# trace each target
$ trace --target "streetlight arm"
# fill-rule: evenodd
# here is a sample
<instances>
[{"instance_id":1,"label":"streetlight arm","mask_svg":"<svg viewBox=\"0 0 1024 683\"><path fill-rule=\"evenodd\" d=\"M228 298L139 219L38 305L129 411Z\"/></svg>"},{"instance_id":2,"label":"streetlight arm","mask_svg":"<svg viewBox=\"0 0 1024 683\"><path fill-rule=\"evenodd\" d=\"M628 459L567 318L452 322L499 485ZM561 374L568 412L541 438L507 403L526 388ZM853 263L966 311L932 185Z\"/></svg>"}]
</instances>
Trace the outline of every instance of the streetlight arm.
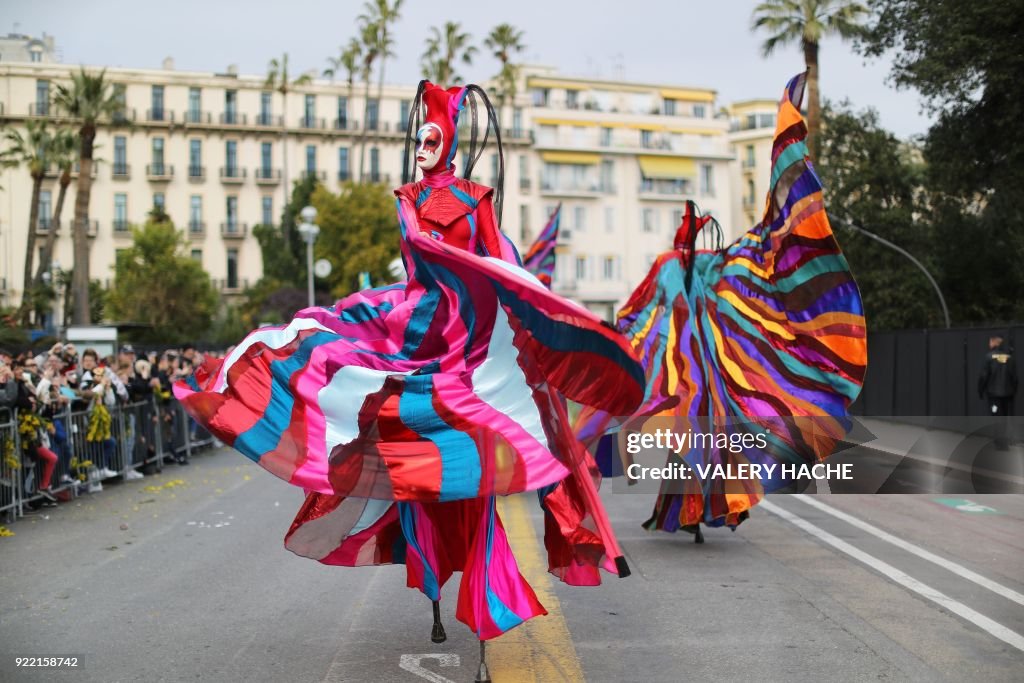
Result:
<instances>
[{"instance_id":1,"label":"streetlight arm","mask_svg":"<svg viewBox=\"0 0 1024 683\"><path fill-rule=\"evenodd\" d=\"M951 323L947 305L938 283L927 269L919 260L906 250L880 236L857 225L852 220L846 220L845 226L878 242L896 251L904 256L920 269L931 284L937 295L942 308L945 321L945 326L947 329L951 327Z\"/></svg>"}]
</instances>

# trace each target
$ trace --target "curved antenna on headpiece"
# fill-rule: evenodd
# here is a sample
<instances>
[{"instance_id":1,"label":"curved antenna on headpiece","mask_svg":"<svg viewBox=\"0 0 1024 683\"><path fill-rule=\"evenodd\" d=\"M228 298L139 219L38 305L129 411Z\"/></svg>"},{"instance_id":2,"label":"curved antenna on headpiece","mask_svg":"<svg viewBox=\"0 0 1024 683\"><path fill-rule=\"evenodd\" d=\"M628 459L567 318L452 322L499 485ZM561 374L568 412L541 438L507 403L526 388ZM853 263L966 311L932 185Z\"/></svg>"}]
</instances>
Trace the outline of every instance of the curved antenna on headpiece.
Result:
<instances>
[{"instance_id":1,"label":"curved antenna on headpiece","mask_svg":"<svg viewBox=\"0 0 1024 683\"><path fill-rule=\"evenodd\" d=\"M402 180L403 185L413 181L416 167L415 155L410 152L415 149L415 139L420 125L422 114L422 97L428 80L424 79L419 82L415 96L410 106L407 124L407 132L403 157Z\"/></svg>"},{"instance_id":2,"label":"curved antenna on headpiece","mask_svg":"<svg viewBox=\"0 0 1024 683\"><path fill-rule=\"evenodd\" d=\"M479 85L471 84L465 87L469 93L480 99L487 113L488 124L485 128L483 141L477 146L475 98L471 100L472 128L470 152L466 157L466 168L464 172L464 177L469 178L474 166L482 154L489 136L489 130L493 127L497 145L498 163L497 176L494 189L495 212L499 228L501 223L504 192L504 161L500 127L496 113L485 91Z\"/></svg>"}]
</instances>

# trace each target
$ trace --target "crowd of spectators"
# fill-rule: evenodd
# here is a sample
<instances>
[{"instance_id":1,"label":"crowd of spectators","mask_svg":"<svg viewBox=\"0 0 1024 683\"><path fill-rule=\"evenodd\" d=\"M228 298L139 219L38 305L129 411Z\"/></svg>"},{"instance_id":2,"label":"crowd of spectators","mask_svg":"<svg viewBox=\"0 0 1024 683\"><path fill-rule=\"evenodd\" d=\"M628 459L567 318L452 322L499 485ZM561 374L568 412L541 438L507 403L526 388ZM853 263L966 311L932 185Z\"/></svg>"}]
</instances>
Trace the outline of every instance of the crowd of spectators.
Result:
<instances>
[{"instance_id":1,"label":"crowd of spectators","mask_svg":"<svg viewBox=\"0 0 1024 683\"><path fill-rule=\"evenodd\" d=\"M129 463L121 473L111 469L118 439L125 439L127 448L143 447L155 455L154 438L169 439L176 419L171 388L174 382L188 377L205 358L192 345L161 351L138 351L130 344L121 345L116 355L101 357L93 348L77 349L73 343L56 343L50 349L25 351L15 354L0 348L0 423L16 414L21 447L21 462L28 465L28 472L42 471L37 481L31 481L43 504L56 505L54 486L73 483L71 464L75 456L70 445L68 415L88 415L85 443L88 449L86 461L91 463L89 491L102 490L102 479L121 475L126 479L138 479L145 476ZM140 415L131 411L120 430L111 428L111 414L117 407L140 403L156 406L156 414L146 413L148 419L162 424L150 432L159 436L144 440ZM185 455L174 455L174 448L163 448L164 457L183 465L189 464ZM61 482L53 482L58 463L63 463Z\"/></svg>"}]
</instances>

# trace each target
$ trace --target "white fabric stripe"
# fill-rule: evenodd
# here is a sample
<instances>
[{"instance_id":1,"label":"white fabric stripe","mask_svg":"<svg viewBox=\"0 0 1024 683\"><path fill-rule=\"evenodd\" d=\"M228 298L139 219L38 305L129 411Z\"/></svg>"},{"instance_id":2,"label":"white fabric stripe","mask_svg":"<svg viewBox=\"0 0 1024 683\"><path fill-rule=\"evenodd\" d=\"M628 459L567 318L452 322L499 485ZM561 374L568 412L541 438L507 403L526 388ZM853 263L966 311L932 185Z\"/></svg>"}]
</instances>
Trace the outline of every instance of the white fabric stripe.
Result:
<instances>
[{"instance_id":1,"label":"white fabric stripe","mask_svg":"<svg viewBox=\"0 0 1024 683\"><path fill-rule=\"evenodd\" d=\"M215 391L223 393L227 386L227 378L230 369L252 345L262 342L270 348L277 349L282 347L293 341L301 330L314 329L329 332L333 331L310 318L297 318L284 328L267 330L257 330L251 333L228 355L219 371L220 375Z\"/></svg>"},{"instance_id":2,"label":"white fabric stripe","mask_svg":"<svg viewBox=\"0 0 1024 683\"><path fill-rule=\"evenodd\" d=\"M527 433L546 448L550 449L539 412L524 374L517 361L519 351L513 344L514 335L503 307L498 306L493 328L489 341L487 358L472 372L471 380L476 396L495 410L507 416L522 427Z\"/></svg>"},{"instance_id":3,"label":"white fabric stripe","mask_svg":"<svg viewBox=\"0 0 1024 683\"><path fill-rule=\"evenodd\" d=\"M351 442L359 435L359 413L368 395L380 391L388 376L408 374L397 372L371 369L358 366L345 366L338 370L327 385L318 392L318 404L325 418L325 454L329 457L334 447Z\"/></svg>"}]
</instances>

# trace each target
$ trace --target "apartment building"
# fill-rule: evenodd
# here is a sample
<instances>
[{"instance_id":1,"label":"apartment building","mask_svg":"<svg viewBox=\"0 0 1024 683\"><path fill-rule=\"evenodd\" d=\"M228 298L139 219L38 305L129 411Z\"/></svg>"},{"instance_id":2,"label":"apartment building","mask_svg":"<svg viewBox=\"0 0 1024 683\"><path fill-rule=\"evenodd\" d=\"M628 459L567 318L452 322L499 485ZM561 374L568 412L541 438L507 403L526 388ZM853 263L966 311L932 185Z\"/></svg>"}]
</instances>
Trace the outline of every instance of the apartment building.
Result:
<instances>
[{"instance_id":1,"label":"apartment building","mask_svg":"<svg viewBox=\"0 0 1024 683\"><path fill-rule=\"evenodd\" d=\"M771 170L771 153L778 105L776 101L768 99L756 99L737 102L728 107L730 139L737 162L732 165L730 179L734 203L733 214L743 226L752 227L761 219L768 190Z\"/></svg>"},{"instance_id":2,"label":"apartment building","mask_svg":"<svg viewBox=\"0 0 1024 683\"><path fill-rule=\"evenodd\" d=\"M107 74L124 106L122 117L98 132L89 232L92 242L90 270L94 278L111 280L116 251L131 244L131 225L141 224L154 206L162 207L187 237L191 256L200 261L226 299L238 295L262 276L261 253L252 232L254 225L278 223L289 185L302 175L313 175L333 191L345 180L362 178L391 185L400 183L406 122L416 86L385 85L380 99L374 85L366 102L363 87L317 79L284 95L265 87L263 76L238 74L232 67L221 73L179 72L168 59L161 69L108 68ZM501 111L505 165L504 231L522 248L530 244L555 206L562 204L562 227L554 289L608 317L625 299L658 253L669 248L688 197L718 218L727 231L737 222L733 139L728 118L716 115L716 93L712 89L564 77L551 68L523 67L517 97ZM0 62L0 120L14 128L31 119L47 119L57 126L69 121L52 103L56 84L66 82L71 66L55 62ZM10 168L0 174L0 306L19 302L31 181L25 168ZM58 186L55 172L44 181L37 235L58 229L57 259L66 269L72 262L70 231L76 185L69 188L60 227L52 221ZM497 177L498 155L489 149L474 173L474 180L491 185ZM364 133L369 141L362 162L359 142Z\"/></svg>"}]
</instances>

